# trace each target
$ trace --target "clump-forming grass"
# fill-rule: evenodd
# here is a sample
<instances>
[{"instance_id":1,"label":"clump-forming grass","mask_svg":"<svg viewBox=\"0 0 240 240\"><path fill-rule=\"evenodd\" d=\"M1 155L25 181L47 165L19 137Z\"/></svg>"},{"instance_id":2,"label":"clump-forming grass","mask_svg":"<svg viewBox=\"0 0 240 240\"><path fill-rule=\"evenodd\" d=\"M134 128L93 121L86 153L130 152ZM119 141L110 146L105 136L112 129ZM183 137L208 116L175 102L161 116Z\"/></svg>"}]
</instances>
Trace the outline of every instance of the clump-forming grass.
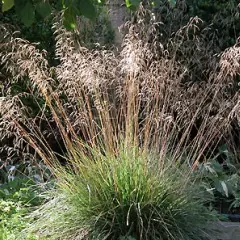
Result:
<instances>
[{"instance_id":1,"label":"clump-forming grass","mask_svg":"<svg viewBox=\"0 0 240 240\"><path fill-rule=\"evenodd\" d=\"M212 220L212 214L205 205L206 197L202 195L200 187L191 177L191 172L199 162L211 157L219 142L226 141L231 146L232 126L237 120L239 107L238 94L234 89L234 84L239 71L239 48L237 44L217 55L206 37L207 29L201 29L201 20L192 17L187 25L170 34L166 41L161 44L156 36L161 35L148 11L140 7L135 24L128 24L128 33L124 40L122 51L116 55L113 51L101 49L91 50L81 47L76 33L66 32L59 22L55 23L56 45L56 53L61 63L55 68L49 68L42 52L37 51L33 45L13 36L6 28L2 28L5 37L2 41L0 56L4 70L8 71L16 78L28 77L33 84L33 93L46 101L38 115L28 118L28 108L21 100L21 96L5 96L1 100L1 115L0 130L1 136L15 137L18 147L27 146L51 168L57 179L57 188L53 193L53 198L34 214L37 220L32 224L32 230L44 236L55 239L62 238L76 239L81 237L115 239L128 236L138 239L200 239L204 234L204 223ZM59 153L52 152L49 135L57 142L61 140L65 156L61 158L68 167L62 168L58 161ZM203 69L200 80L196 78L201 67Z\"/></svg>"},{"instance_id":2,"label":"clump-forming grass","mask_svg":"<svg viewBox=\"0 0 240 240\"><path fill-rule=\"evenodd\" d=\"M52 239L110 239L115 240L119 239L172 240L184 240L211 239L207 228L207 224L217 219L217 215L206 206L210 199L203 194L203 190L200 185L192 180L188 167L178 164L174 164L166 158L164 163L160 162L156 155L142 152L133 146L129 145L120 148L117 155L91 150L91 157L80 152L76 152L75 159L71 159L72 170L68 171L64 168L58 168L58 183L52 200L31 215L35 219L32 226L27 230L39 233L43 236Z\"/></svg>"}]
</instances>

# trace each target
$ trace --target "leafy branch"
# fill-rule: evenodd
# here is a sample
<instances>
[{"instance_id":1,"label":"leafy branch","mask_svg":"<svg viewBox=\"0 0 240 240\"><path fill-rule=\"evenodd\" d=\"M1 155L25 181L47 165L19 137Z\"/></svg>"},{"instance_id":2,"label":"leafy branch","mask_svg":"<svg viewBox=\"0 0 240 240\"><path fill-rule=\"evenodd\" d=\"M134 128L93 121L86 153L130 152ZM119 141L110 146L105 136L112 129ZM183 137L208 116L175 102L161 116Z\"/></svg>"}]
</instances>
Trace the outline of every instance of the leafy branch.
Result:
<instances>
[{"instance_id":1,"label":"leafy branch","mask_svg":"<svg viewBox=\"0 0 240 240\"><path fill-rule=\"evenodd\" d=\"M96 9L97 5L104 5L106 0L2 0L2 12L5 12L13 8L14 8L17 14L20 18L23 23L27 26L31 26L35 22L36 18L36 13L44 19L50 16L54 8L60 10L64 11L63 18L63 22L66 28L70 30L75 28L76 24L76 20L77 16L84 16L90 19L94 19L97 17L97 13ZM136 10L138 6L141 2L141 0L122 0L125 4L128 9L132 10ZM151 2L153 6L162 0L156 0ZM171 2L176 0L168 0Z\"/></svg>"}]
</instances>

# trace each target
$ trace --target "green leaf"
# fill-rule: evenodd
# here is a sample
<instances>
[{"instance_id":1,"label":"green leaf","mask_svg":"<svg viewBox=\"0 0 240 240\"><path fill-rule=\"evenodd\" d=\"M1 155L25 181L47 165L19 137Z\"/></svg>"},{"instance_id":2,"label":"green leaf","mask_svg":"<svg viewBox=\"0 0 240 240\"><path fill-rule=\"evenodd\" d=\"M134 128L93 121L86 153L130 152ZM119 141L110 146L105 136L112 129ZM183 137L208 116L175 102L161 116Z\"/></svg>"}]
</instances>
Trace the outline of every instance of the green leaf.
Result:
<instances>
[{"instance_id":1,"label":"green leaf","mask_svg":"<svg viewBox=\"0 0 240 240\"><path fill-rule=\"evenodd\" d=\"M221 185L226 196L229 197L228 188L225 182L224 181L220 181Z\"/></svg>"},{"instance_id":2,"label":"green leaf","mask_svg":"<svg viewBox=\"0 0 240 240\"><path fill-rule=\"evenodd\" d=\"M2 0L2 11L4 12L9 10L10 9L14 6L14 0Z\"/></svg>"},{"instance_id":3,"label":"green leaf","mask_svg":"<svg viewBox=\"0 0 240 240\"><path fill-rule=\"evenodd\" d=\"M15 7L16 13L20 16L22 10L26 4L27 4L28 0L18 0L16 1L15 2Z\"/></svg>"},{"instance_id":4,"label":"green leaf","mask_svg":"<svg viewBox=\"0 0 240 240\"><path fill-rule=\"evenodd\" d=\"M34 22L35 18L35 10L33 5L31 1L29 0L18 0L16 1L15 2L15 8L16 12L20 18L24 25L29 26Z\"/></svg>"},{"instance_id":5,"label":"green leaf","mask_svg":"<svg viewBox=\"0 0 240 240\"><path fill-rule=\"evenodd\" d=\"M217 191L219 192L224 196L229 197L229 191L226 183L225 182L225 181L220 180L216 179L216 182L215 180L214 185Z\"/></svg>"},{"instance_id":6,"label":"green leaf","mask_svg":"<svg viewBox=\"0 0 240 240\"><path fill-rule=\"evenodd\" d=\"M27 27L32 25L32 24L35 20L35 10L32 3L29 0L25 6L24 5L20 13L20 15L21 19L25 26L27 26Z\"/></svg>"},{"instance_id":7,"label":"green leaf","mask_svg":"<svg viewBox=\"0 0 240 240\"><path fill-rule=\"evenodd\" d=\"M139 5L141 1L142 0L125 0L125 1L127 8L128 8L135 11Z\"/></svg>"},{"instance_id":8,"label":"green leaf","mask_svg":"<svg viewBox=\"0 0 240 240\"><path fill-rule=\"evenodd\" d=\"M78 15L82 15L90 19L95 19L97 15L95 6L94 5L92 1L90 0L74 0L73 3L73 5L76 9L78 13Z\"/></svg>"},{"instance_id":9,"label":"green leaf","mask_svg":"<svg viewBox=\"0 0 240 240\"><path fill-rule=\"evenodd\" d=\"M55 5L56 10L61 11L63 8L63 4L62 0L56 0Z\"/></svg>"},{"instance_id":10,"label":"green leaf","mask_svg":"<svg viewBox=\"0 0 240 240\"><path fill-rule=\"evenodd\" d=\"M71 30L75 28L76 26L76 12L72 7L68 7L64 12L63 19L63 23L67 30Z\"/></svg>"},{"instance_id":11,"label":"green leaf","mask_svg":"<svg viewBox=\"0 0 240 240\"><path fill-rule=\"evenodd\" d=\"M39 3L36 6L36 10L42 18L44 18L48 17L51 13L51 6L48 1L44 1L43 3L43 1Z\"/></svg>"}]
</instances>

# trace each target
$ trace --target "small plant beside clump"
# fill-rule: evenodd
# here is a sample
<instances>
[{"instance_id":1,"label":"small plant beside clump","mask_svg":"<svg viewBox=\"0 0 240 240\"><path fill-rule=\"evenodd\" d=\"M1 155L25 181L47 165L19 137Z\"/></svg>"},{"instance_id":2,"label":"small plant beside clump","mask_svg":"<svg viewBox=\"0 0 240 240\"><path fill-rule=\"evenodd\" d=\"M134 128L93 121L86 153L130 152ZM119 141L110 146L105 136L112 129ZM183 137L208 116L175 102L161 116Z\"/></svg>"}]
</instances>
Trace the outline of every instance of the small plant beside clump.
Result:
<instances>
[{"instance_id":1,"label":"small plant beside clump","mask_svg":"<svg viewBox=\"0 0 240 240\"><path fill-rule=\"evenodd\" d=\"M227 213L238 210L239 206L240 206L239 195L240 176L239 171L236 166L233 165L233 155L226 147L226 145L222 145L218 150L218 154L211 159L206 162L199 164L197 170L196 168L197 173L201 178L202 183L206 190L206 194L210 194L214 195L215 206L219 207L219 212L223 213ZM221 157L223 161L221 164L217 159Z\"/></svg>"},{"instance_id":2,"label":"small plant beside clump","mask_svg":"<svg viewBox=\"0 0 240 240\"><path fill-rule=\"evenodd\" d=\"M29 222L30 221L26 221L25 216L31 211L33 207L39 205L43 200L39 195L39 190L37 186L35 186L34 182L26 178L15 178L15 179L4 184L0 185L0 239L5 240L16 240L19 234L22 230L28 226ZM37 240L38 238L35 234L28 234L23 239L30 240Z\"/></svg>"},{"instance_id":3,"label":"small plant beside clump","mask_svg":"<svg viewBox=\"0 0 240 240\"><path fill-rule=\"evenodd\" d=\"M120 149L118 154L112 154L91 149L91 156L76 152L75 158L71 160L73 170L58 168L58 183L52 200L33 213L32 217L37 220L29 227L30 231L37 232L50 239L94 239L140 239L181 240L208 239L208 235L205 228L207 223L217 219L217 215L205 205L209 201L208 197L204 197L201 186L193 181L187 167L170 161L158 162L158 158L152 154L147 154L136 148L128 146Z\"/></svg>"}]
</instances>

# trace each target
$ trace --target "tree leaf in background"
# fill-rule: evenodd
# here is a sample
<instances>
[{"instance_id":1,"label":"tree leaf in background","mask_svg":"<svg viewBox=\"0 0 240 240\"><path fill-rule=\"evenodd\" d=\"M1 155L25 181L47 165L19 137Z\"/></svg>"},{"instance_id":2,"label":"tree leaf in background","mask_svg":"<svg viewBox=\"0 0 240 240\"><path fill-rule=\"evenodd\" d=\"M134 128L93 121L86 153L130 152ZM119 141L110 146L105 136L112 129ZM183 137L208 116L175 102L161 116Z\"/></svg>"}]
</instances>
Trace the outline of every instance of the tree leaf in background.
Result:
<instances>
[{"instance_id":1,"label":"tree leaf in background","mask_svg":"<svg viewBox=\"0 0 240 240\"><path fill-rule=\"evenodd\" d=\"M63 23L67 30L71 30L75 28L76 26L76 12L72 7L68 7L64 12L63 19Z\"/></svg>"},{"instance_id":2,"label":"tree leaf in background","mask_svg":"<svg viewBox=\"0 0 240 240\"><path fill-rule=\"evenodd\" d=\"M24 25L28 27L32 25L32 24L35 20L35 10L32 3L29 1L27 1L26 5L22 6L21 10L19 15L21 19L24 24Z\"/></svg>"},{"instance_id":3,"label":"tree leaf in background","mask_svg":"<svg viewBox=\"0 0 240 240\"><path fill-rule=\"evenodd\" d=\"M18 0L16 1L15 2L15 8L16 12L18 15L19 17L21 13L21 12L24 7L28 2L28 0Z\"/></svg>"},{"instance_id":4,"label":"tree leaf in background","mask_svg":"<svg viewBox=\"0 0 240 240\"><path fill-rule=\"evenodd\" d=\"M39 2L36 6L36 10L39 15L43 18L44 18L48 17L51 13L51 6L48 1L43 1Z\"/></svg>"},{"instance_id":5,"label":"tree leaf in background","mask_svg":"<svg viewBox=\"0 0 240 240\"><path fill-rule=\"evenodd\" d=\"M82 15L90 19L95 19L97 15L95 6L94 5L92 1L90 0L74 0L73 2L73 6L76 8L78 15Z\"/></svg>"},{"instance_id":6,"label":"tree leaf in background","mask_svg":"<svg viewBox=\"0 0 240 240\"><path fill-rule=\"evenodd\" d=\"M127 8L128 8L134 11L136 10L141 1L142 0L125 0L125 1Z\"/></svg>"},{"instance_id":7,"label":"tree leaf in background","mask_svg":"<svg viewBox=\"0 0 240 240\"><path fill-rule=\"evenodd\" d=\"M8 11L10 9L14 6L14 0L2 0L2 12Z\"/></svg>"}]
</instances>

